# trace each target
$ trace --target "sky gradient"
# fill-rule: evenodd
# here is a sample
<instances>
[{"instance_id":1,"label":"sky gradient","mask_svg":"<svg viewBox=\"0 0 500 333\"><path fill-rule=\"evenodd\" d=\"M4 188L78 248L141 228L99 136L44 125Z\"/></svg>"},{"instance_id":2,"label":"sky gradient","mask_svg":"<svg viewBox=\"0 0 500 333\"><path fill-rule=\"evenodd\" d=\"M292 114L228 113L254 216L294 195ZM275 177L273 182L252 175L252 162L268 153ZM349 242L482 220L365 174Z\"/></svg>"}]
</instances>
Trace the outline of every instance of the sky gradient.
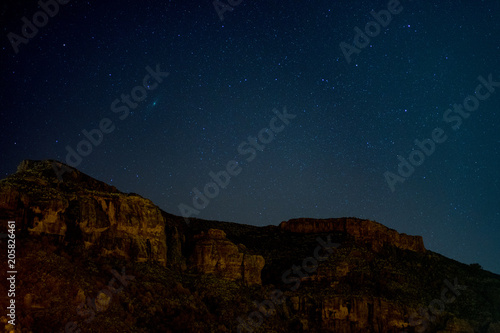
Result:
<instances>
[{"instance_id":1,"label":"sky gradient","mask_svg":"<svg viewBox=\"0 0 500 333\"><path fill-rule=\"evenodd\" d=\"M194 2L178 1L140 3L126 0L101 3L74 0L58 6L57 14L52 1L42 1L49 14L36 16L41 26L36 31L24 30L31 37L22 42L10 33L22 37L23 15L30 21L42 9L33 0L0 5L2 27L0 97L0 173L2 178L14 172L22 159L56 159L67 163L68 148L86 153L76 168L125 192L134 192L148 198L169 213L181 215L180 207L192 207L196 217L264 226L299 217L323 218L349 216L372 219L406 234L422 235L426 248L467 264L475 263L500 274L500 192L499 175L500 165L498 108L500 101L500 57L499 1L317 1L313 4L260 1L233 1L232 11L225 0L218 3L219 14L211 1ZM219 178L218 192L209 184L209 197L203 204L196 193L214 180L210 174L226 170L232 178ZM412 156L416 166L402 168L403 177L398 171L398 165ZM401 178L391 187L386 179L387 171ZM415 144L434 137L437 141L421 148ZM90 141L87 132L97 145L78 144L83 140ZM194 208L193 197L201 206Z\"/></svg>"}]
</instances>

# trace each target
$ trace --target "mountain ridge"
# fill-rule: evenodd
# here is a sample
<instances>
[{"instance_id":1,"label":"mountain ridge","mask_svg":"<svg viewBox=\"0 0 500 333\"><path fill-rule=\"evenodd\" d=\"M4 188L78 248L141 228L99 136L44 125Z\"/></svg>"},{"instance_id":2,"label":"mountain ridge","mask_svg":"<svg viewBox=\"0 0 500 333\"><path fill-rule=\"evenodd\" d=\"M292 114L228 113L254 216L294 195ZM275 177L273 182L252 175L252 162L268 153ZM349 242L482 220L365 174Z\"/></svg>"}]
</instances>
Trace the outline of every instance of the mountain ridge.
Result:
<instances>
[{"instance_id":1,"label":"mountain ridge","mask_svg":"<svg viewBox=\"0 0 500 333\"><path fill-rule=\"evenodd\" d=\"M151 201L136 194L124 193L77 170L64 173L61 181L54 171L54 165L60 168L64 165L52 160L21 162L16 173L0 181L0 221L16 220L19 241L27 246L18 253L20 261L33 266L20 273L22 283L27 284L21 296L33 300L22 305L25 315L21 317L22 326L47 332L47 313L41 310L49 306L80 308L82 296L97 293L91 282L102 277L87 267L69 263L80 261L103 268L119 263L141 278L131 283L134 288L119 297L117 302L104 305L113 309L109 316L95 321L90 331L99 331L104 326L116 331L120 325L107 318L126 318L127 326L124 331L137 331L141 325L156 325L160 328L147 331L178 331L185 326L189 332L252 331L365 332L399 332L404 329L410 332L493 332L500 324L500 276L471 265L466 265L425 249L421 236L407 236L374 221L352 218L318 219L294 219L263 227L227 222L191 219L188 226L183 218L163 211ZM257 324L247 316L255 311L254 300L265 299L272 288L281 290L287 300L276 306L275 315L266 317L261 310L262 323ZM453 302L446 303L443 311L428 305L438 300L446 283L468 286ZM61 262L57 275L47 272L41 264L47 258L54 262ZM71 270L72 264L85 278L75 280L64 268ZM321 251L320 245L326 242L340 245L330 252ZM57 314L57 322L60 327L72 318L67 314ZM49 283L36 280L33 275L50 276ZM69 281L74 285L66 292L59 290ZM151 297L155 289L162 296L158 299ZM140 292L152 294L145 299Z\"/></svg>"}]
</instances>

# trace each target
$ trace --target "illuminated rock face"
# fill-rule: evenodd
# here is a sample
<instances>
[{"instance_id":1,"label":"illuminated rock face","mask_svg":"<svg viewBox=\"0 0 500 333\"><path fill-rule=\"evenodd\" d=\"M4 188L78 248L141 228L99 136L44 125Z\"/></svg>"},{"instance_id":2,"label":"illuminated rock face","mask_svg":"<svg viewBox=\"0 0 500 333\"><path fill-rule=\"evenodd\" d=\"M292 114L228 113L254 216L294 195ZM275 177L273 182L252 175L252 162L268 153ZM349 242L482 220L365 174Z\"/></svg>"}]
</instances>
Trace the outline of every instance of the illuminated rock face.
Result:
<instances>
[{"instance_id":1,"label":"illuminated rock face","mask_svg":"<svg viewBox=\"0 0 500 333\"><path fill-rule=\"evenodd\" d=\"M310 233L331 232L335 231L344 232L354 237L356 241L366 243L370 245L375 252L381 250L384 245L391 245L401 249L424 253L426 250L421 236L411 236L404 234L399 234L396 230L390 229L381 224L374 221L352 218L316 219L304 219L293 219L280 224L280 230L298 233Z\"/></svg>"},{"instance_id":2,"label":"illuminated rock face","mask_svg":"<svg viewBox=\"0 0 500 333\"><path fill-rule=\"evenodd\" d=\"M367 332L371 332L384 333L388 332L401 333L408 325L404 315L408 310L404 306L376 297L331 297L320 300L315 300L308 296L294 296L290 298L290 305L287 309L290 315L303 316L306 314L313 313L317 314L315 320L319 323L322 330L326 332L356 333Z\"/></svg>"},{"instance_id":3,"label":"illuminated rock face","mask_svg":"<svg viewBox=\"0 0 500 333\"><path fill-rule=\"evenodd\" d=\"M88 249L94 246L104 255L115 255L139 261L151 259L165 265L167 261L167 248L165 230L165 218L161 210L149 200L136 195L125 194L76 170L65 174L64 182L58 181L51 161L23 161L18 168L17 173L0 182L0 203L1 219L17 220L17 227L27 233L37 235L43 234L53 236L66 243L79 242Z\"/></svg>"},{"instance_id":4,"label":"illuminated rock face","mask_svg":"<svg viewBox=\"0 0 500 333\"><path fill-rule=\"evenodd\" d=\"M259 255L250 255L244 253L245 249L244 245L236 245L227 239L224 231L215 229L209 229L207 233L202 233L195 236L196 242L195 248L191 258L192 266L199 272L207 274L214 274L223 278L231 280L242 280L246 285L257 284L261 284L261 272L265 262L263 257Z\"/></svg>"},{"instance_id":5,"label":"illuminated rock face","mask_svg":"<svg viewBox=\"0 0 500 333\"><path fill-rule=\"evenodd\" d=\"M425 250L422 238L398 233L374 221L351 218L323 219L299 219L283 222L278 226L258 227L225 222L192 219L188 226L182 218L165 213L150 201L134 194L125 194L76 170L63 174L63 182L55 175L52 161L23 161L14 175L0 181L0 233L6 233L6 220L15 220L20 243L29 246L31 238L38 240L31 245L37 249L48 238L52 249L46 253L52 257L67 263L68 258L82 258L81 254L97 257L103 255L124 257L132 261L155 260L170 267L159 274L150 275L152 288L159 289L158 298L165 301L155 309L177 307L169 315L190 312L177 327L196 326L196 332L209 331L227 324L227 318L237 318L242 315L237 305L242 296L263 305L263 289L276 287L283 292L284 302L275 304L277 312L265 319L264 325L269 325L269 331L284 332L398 333L403 332L500 332L499 313L499 275L479 270ZM64 279L57 274L43 279L37 278L46 274L44 256L23 256L27 266L37 270L23 277L36 293L20 294L20 313L28 313L29 309L42 305L51 309L54 298L71 300L72 306L85 302L87 295L72 274L65 277L76 288L68 293ZM319 238L325 240L328 232L341 245L332 252L320 251L329 258L320 262L312 272L299 264L314 254L318 236L314 233L323 233ZM436 316L430 312L438 310L445 278L451 280L456 276L455 284L466 285L468 289ZM221 289L206 301L197 295L206 295L211 285L195 284L185 289L177 276L198 279L202 274L212 274L222 279ZM97 311L107 311L108 316L115 312L114 323L131 316L135 305L109 311L108 307L117 306L103 293L92 293ZM233 283L226 291L227 279L247 285L262 284L261 276L265 263L263 287L241 288L235 294ZM215 316L205 316L213 304L230 304L220 309L229 315L220 320ZM134 292L139 306L151 309L151 298L136 297L142 291L138 287ZM163 312L148 318L160 325L168 325ZM200 274L186 274L186 256L190 256L189 266ZM87 278L87 285L100 283L98 279ZM289 277L300 279L299 290L290 289L298 282ZM78 251L65 251L73 244L78 245ZM181 287L171 292L172 283L164 281L171 281ZM143 265L129 264L136 270L142 270ZM283 273L290 269L294 272L285 279ZM74 267L69 262L66 271L71 272ZM468 314L472 308L477 319ZM30 235L44 235L48 237L26 237ZM389 251L379 251L386 246L391 247ZM189 294L189 306L183 303ZM451 288L445 296L452 297ZM484 313L475 311L479 305Z\"/></svg>"},{"instance_id":6,"label":"illuminated rock face","mask_svg":"<svg viewBox=\"0 0 500 333\"><path fill-rule=\"evenodd\" d=\"M323 301L321 308L321 313L323 328L338 332L353 332L352 327L355 326L358 332L364 331L387 332L397 327L403 328L405 322L403 312L400 305L388 302L382 299L373 297L365 298L354 297L349 299L345 299L337 297Z\"/></svg>"}]
</instances>

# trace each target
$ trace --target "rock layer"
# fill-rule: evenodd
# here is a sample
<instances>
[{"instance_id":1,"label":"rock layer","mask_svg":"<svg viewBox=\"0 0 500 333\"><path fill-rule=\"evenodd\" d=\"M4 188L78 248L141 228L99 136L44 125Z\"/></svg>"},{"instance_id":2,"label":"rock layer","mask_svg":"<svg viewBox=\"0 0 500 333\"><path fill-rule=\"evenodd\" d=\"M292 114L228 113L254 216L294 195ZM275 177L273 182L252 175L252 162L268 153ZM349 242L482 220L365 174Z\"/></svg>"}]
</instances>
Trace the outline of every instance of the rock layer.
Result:
<instances>
[{"instance_id":1,"label":"rock layer","mask_svg":"<svg viewBox=\"0 0 500 333\"><path fill-rule=\"evenodd\" d=\"M303 218L299 219L294 219L280 223L281 230L298 233L305 233L340 232L344 232L354 237L356 241L364 242L370 245L374 251L380 251L384 245L391 245L401 249L410 250L417 252L425 252L426 250L421 236L410 236L403 233L399 234L396 230L388 228L381 224L374 221L354 218L313 219L308 219Z\"/></svg>"},{"instance_id":2,"label":"rock layer","mask_svg":"<svg viewBox=\"0 0 500 333\"><path fill-rule=\"evenodd\" d=\"M242 244L236 245L227 239L224 231L215 229L209 229L207 233L202 232L201 234L195 236L196 242L195 248L191 257L192 267L199 272L207 274L214 274L223 278L231 280L242 280L246 285L257 284L261 284L261 272L265 262L263 257L259 255L251 255L245 253L245 248Z\"/></svg>"},{"instance_id":3,"label":"rock layer","mask_svg":"<svg viewBox=\"0 0 500 333\"><path fill-rule=\"evenodd\" d=\"M149 200L136 195L119 192L114 187L98 181L76 170L66 173L64 182L59 181L55 174L52 161L23 161L18 168L17 173L0 182L0 219L15 220L18 228L29 234L38 235L42 234L53 236L66 244L80 242L88 249L93 247L104 255L115 255L136 260L154 259L165 266L167 259L167 247L165 233L165 219L161 210Z\"/></svg>"},{"instance_id":4,"label":"rock layer","mask_svg":"<svg viewBox=\"0 0 500 333\"><path fill-rule=\"evenodd\" d=\"M194 219L187 226L182 218L165 213L150 201L134 194L125 194L74 169L58 178L53 167L61 168L60 162L44 161L23 161L14 175L0 181L0 232L5 233L6 220L15 220L19 238L25 247L30 244L30 235L49 235L36 240L32 247L38 251L47 238L58 245L38 256L31 256L35 251L19 252L20 259L27 260L20 290L20 313L55 305L64 310L69 306L58 302L69 298L73 307L85 301L88 291L83 287L103 282L98 279L88 280L83 285L71 271L79 265L68 264L70 259L103 255L120 256L139 261L151 258L170 267L143 273L149 282L125 289L133 296L125 308L120 308L119 302L113 302L114 311L107 311L116 324L127 318L130 331L138 331L132 316L140 317L140 323L150 322L152 326L164 325L162 331L177 331L192 324L193 332L215 330L225 332L242 324L235 318L243 318L247 323L259 321L257 310L266 316L261 327L254 330L281 332L417 332L421 331L454 333L477 331L495 333L499 331L500 278L496 275L457 262L425 250L421 237L400 234L376 222L354 218L289 220L277 226L260 227ZM442 293L442 281L455 277L468 288L430 322L422 325L426 309L430 311ZM328 259L314 262L312 256L319 236L314 233L331 233L343 245L328 255ZM186 271L186 256L190 256L190 268L202 274L211 274L248 285L261 283L261 272L265 263L264 286L225 288L227 281L206 278L205 283L195 283L201 275ZM284 292L285 300L275 303L277 311L270 316L255 303L269 306L266 292L275 289ZM38 311L35 326L31 317L22 318L22 323L29 331L43 326L38 318L46 318L50 326L54 321L53 312L43 315ZM108 300L102 294L94 292L97 309L107 310ZM153 306L153 296L143 297L143 285L158 293ZM138 272L143 272L144 265L128 264ZM79 244L78 251L66 251L72 244ZM96 326L108 323L96 317ZM52 262L52 269L44 270L47 262ZM257 300L245 308L245 300ZM68 294L67 285L77 286ZM386 246L393 247L390 251L379 251ZM63 325L70 318L61 319L58 324ZM55 267L64 268L56 273ZM240 303L245 310L240 313Z\"/></svg>"}]
</instances>

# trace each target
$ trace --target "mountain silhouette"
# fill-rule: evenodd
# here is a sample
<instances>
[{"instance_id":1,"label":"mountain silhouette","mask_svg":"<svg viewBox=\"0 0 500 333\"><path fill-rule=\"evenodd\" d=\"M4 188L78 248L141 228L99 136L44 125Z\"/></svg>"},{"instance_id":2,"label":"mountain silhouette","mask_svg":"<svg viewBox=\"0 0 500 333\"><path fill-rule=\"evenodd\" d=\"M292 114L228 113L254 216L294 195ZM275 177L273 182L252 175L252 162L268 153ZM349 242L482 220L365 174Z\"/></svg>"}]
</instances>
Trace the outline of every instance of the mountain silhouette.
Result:
<instances>
[{"instance_id":1,"label":"mountain silhouette","mask_svg":"<svg viewBox=\"0 0 500 333\"><path fill-rule=\"evenodd\" d=\"M500 276L482 269L478 264L466 265L426 249L422 237L402 234L377 222L353 217L322 219L299 218L263 227L227 222L183 218L163 211L151 201L133 193L125 193L60 162L51 160L38 161L26 160L19 165L17 172L0 181L0 234L9 236L8 221L15 221L15 319L0 313L6 332L201 332L473 332L500 333ZM11 304L6 297L12 285L1 283L0 305L5 309ZM2 281L12 275L2 268ZM2 249L3 263L8 261Z\"/></svg>"}]
</instances>

